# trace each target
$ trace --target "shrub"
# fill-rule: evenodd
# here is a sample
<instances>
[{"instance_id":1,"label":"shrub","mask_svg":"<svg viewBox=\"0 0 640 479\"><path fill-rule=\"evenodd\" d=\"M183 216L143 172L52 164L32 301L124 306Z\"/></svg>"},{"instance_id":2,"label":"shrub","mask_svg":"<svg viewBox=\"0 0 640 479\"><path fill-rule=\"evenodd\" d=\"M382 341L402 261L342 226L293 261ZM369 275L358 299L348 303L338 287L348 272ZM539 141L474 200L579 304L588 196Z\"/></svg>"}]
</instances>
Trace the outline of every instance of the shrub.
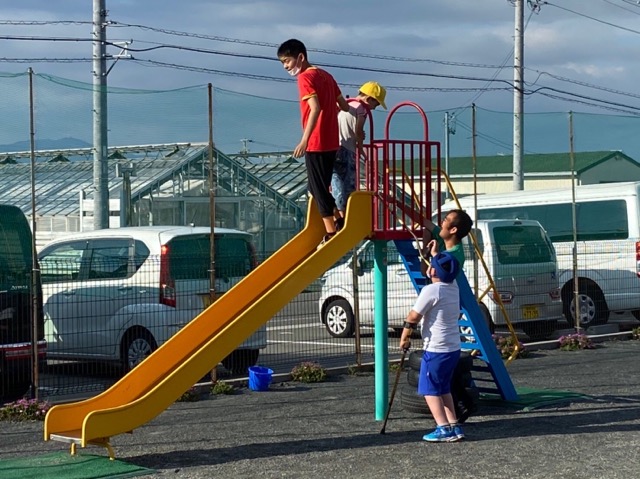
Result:
<instances>
[{"instance_id":1,"label":"shrub","mask_svg":"<svg viewBox=\"0 0 640 479\"><path fill-rule=\"evenodd\" d=\"M636 327L632 329L632 339L636 340L640 340L640 327Z\"/></svg>"},{"instance_id":2,"label":"shrub","mask_svg":"<svg viewBox=\"0 0 640 479\"><path fill-rule=\"evenodd\" d=\"M211 386L211 393L217 395L219 394L230 395L235 393L235 389L232 385L225 382L217 381Z\"/></svg>"},{"instance_id":3,"label":"shrub","mask_svg":"<svg viewBox=\"0 0 640 479\"><path fill-rule=\"evenodd\" d=\"M312 362L303 362L293 368L291 372L292 380L305 383L323 382L327 376L327 372L319 364Z\"/></svg>"},{"instance_id":4,"label":"shrub","mask_svg":"<svg viewBox=\"0 0 640 479\"><path fill-rule=\"evenodd\" d=\"M389 366L389 371L393 373L397 373L397 372L400 368L400 364L398 363L391 363Z\"/></svg>"},{"instance_id":5,"label":"shrub","mask_svg":"<svg viewBox=\"0 0 640 479\"><path fill-rule=\"evenodd\" d=\"M47 412L50 408L50 404L48 402L36 399L20 399L20 400L6 404L0 408L0 420L19 421L24 421L35 420L44 421Z\"/></svg>"},{"instance_id":6,"label":"shrub","mask_svg":"<svg viewBox=\"0 0 640 479\"><path fill-rule=\"evenodd\" d=\"M201 399L201 395L200 394L195 387L191 387L191 388L184 392L177 400L179 402L196 402L200 400Z\"/></svg>"},{"instance_id":7,"label":"shrub","mask_svg":"<svg viewBox=\"0 0 640 479\"><path fill-rule=\"evenodd\" d=\"M571 351L583 349L594 349L595 345L587 335L582 333L576 333L560 337L558 340L561 350L567 351Z\"/></svg>"},{"instance_id":8,"label":"shrub","mask_svg":"<svg viewBox=\"0 0 640 479\"><path fill-rule=\"evenodd\" d=\"M518 340L514 340L513 335L504 336L493 334L492 337L497 348L501 355L502 359L507 359L512 356L515 350L517 344L519 348L518 353L513 359L522 358L528 356L529 352L522 343Z\"/></svg>"}]
</instances>

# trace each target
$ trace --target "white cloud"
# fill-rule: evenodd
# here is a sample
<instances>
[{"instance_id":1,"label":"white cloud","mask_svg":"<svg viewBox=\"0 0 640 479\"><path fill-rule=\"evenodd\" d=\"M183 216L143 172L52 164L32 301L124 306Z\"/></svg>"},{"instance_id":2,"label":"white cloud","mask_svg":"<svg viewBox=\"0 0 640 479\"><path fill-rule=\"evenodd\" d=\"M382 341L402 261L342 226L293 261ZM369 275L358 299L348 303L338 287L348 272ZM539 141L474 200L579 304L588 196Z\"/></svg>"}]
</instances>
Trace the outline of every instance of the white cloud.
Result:
<instances>
[{"instance_id":1,"label":"white cloud","mask_svg":"<svg viewBox=\"0 0 640 479\"><path fill-rule=\"evenodd\" d=\"M351 67L329 69L341 84L358 84L373 78L388 86L430 88L504 87L504 91L483 93L442 91L424 92L388 90L390 105L409 98L431 110L456 110L474 101L479 107L508 113L513 104L509 83L513 77L511 54L514 31L514 8L508 1L474 2L454 0L443 2L371 0L367 3L332 0L317 2L294 0L191 0L186 3L165 0L106 0L110 20L190 33L277 44L293 36L302 39L311 50L321 49L433 60L408 62L310 52L311 61ZM556 5L543 4L540 13L533 14L525 7L528 24L525 33L525 78L532 88L552 88L596 98L609 99L612 93L558 80L543 72L626 92L635 92L640 66L631 60L640 45L640 36L601 22L637 29L639 8L621 0L602 1L564 0ZM109 85L126 88L166 89L211 83L216 87L248 94L295 100L296 92L293 84L164 68L122 60L109 73ZM278 61L241 58L168 49L132 53L138 59L287 79ZM275 60L275 47L163 34L145 29L108 26L109 40L134 39L133 48L139 49L168 44L264 56ZM22 0L18 6L0 5L0 19L91 21L91 2L71 0ZM2 57L25 58L91 57L90 42L65 43L0 40ZM58 25L0 26L3 35L91 38L91 25ZM88 83L92 82L90 63L32 63L37 73L47 73ZM526 107L530 112L579 110L608 113L584 104L557 100L538 93L527 96ZM29 64L0 62L0 72L24 72ZM442 75L448 78L366 71L362 68ZM613 100L640 109L637 98L616 95ZM502 70L477 65L505 65ZM110 46L109 53L118 52Z\"/></svg>"}]
</instances>

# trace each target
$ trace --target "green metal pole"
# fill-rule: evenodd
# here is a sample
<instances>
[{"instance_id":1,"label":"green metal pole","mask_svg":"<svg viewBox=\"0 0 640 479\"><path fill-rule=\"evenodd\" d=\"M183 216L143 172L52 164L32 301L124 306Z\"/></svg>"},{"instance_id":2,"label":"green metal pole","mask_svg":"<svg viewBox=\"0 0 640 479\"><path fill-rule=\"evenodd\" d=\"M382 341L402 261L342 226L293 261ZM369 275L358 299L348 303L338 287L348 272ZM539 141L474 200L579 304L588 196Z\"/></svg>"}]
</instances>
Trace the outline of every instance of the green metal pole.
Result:
<instances>
[{"instance_id":1,"label":"green metal pole","mask_svg":"<svg viewBox=\"0 0 640 479\"><path fill-rule=\"evenodd\" d=\"M388 351L388 320L387 297L387 253L386 240L374 240L374 306L375 370L375 417L378 422L384 420L388 403L389 390Z\"/></svg>"}]
</instances>

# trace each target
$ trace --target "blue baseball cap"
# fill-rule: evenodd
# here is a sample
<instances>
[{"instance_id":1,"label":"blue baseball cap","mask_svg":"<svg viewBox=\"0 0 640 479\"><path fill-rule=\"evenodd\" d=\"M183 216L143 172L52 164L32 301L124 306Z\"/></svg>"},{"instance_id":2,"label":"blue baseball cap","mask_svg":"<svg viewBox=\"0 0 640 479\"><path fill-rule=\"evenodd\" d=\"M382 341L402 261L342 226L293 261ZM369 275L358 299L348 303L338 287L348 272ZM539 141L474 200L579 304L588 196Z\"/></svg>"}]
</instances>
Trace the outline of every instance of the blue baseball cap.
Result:
<instances>
[{"instance_id":1,"label":"blue baseball cap","mask_svg":"<svg viewBox=\"0 0 640 479\"><path fill-rule=\"evenodd\" d=\"M431 259L431 265L436 271L437 276L443 283L450 283L454 281L458 274L460 269L459 263L451 253L444 252L439 253Z\"/></svg>"}]
</instances>

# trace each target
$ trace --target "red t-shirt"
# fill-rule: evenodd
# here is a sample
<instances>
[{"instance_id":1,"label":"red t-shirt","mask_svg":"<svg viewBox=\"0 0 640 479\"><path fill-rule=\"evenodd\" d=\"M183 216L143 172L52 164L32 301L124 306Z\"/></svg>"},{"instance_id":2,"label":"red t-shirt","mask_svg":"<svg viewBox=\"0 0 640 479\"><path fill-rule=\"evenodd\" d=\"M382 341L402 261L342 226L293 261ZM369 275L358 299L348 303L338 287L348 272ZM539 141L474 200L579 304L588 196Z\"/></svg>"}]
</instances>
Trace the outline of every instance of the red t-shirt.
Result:
<instances>
[{"instance_id":1,"label":"red t-shirt","mask_svg":"<svg viewBox=\"0 0 640 479\"><path fill-rule=\"evenodd\" d=\"M309 118L310 110L307 100L313 96L317 96L321 110L315 127L310 136L307 147L307 151L316 152L339 150L338 117L337 101L341 92L334 78L327 72L316 67L310 67L297 76L301 105L301 114L303 131Z\"/></svg>"}]
</instances>

